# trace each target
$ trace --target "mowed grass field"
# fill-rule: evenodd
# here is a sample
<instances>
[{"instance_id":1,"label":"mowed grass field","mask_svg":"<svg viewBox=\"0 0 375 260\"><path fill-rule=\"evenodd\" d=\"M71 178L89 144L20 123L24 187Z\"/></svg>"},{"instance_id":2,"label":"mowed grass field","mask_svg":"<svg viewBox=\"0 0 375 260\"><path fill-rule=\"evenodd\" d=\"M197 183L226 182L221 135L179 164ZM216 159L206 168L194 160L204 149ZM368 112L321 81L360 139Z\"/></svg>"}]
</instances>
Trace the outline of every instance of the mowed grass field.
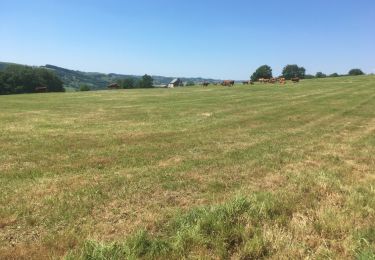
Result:
<instances>
[{"instance_id":1,"label":"mowed grass field","mask_svg":"<svg viewBox=\"0 0 375 260\"><path fill-rule=\"evenodd\" d=\"M375 76L357 76L303 81L299 84L275 85L235 86L231 88L219 86L164 89L101 91L93 92L0 96L0 259L14 258L37 259L65 257L69 259L202 259L252 259L256 258L287 259L308 258L357 259L375 259Z\"/></svg>"}]
</instances>

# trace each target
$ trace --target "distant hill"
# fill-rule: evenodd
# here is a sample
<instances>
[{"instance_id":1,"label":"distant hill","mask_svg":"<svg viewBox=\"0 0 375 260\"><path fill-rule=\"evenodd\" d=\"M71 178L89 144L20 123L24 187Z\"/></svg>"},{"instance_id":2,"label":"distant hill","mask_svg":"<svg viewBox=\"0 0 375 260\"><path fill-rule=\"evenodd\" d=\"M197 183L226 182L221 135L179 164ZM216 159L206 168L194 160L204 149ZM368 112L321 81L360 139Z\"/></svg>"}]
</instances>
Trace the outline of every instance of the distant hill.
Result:
<instances>
[{"instance_id":1,"label":"distant hill","mask_svg":"<svg viewBox=\"0 0 375 260\"><path fill-rule=\"evenodd\" d=\"M0 62L0 71L4 69L5 69L6 66L13 65L21 65L19 64L12 63L6 62Z\"/></svg>"},{"instance_id":2,"label":"distant hill","mask_svg":"<svg viewBox=\"0 0 375 260\"><path fill-rule=\"evenodd\" d=\"M94 73L88 72L84 72L72 70L52 65L47 64L47 65L41 67L43 67L52 70L59 76L64 83L65 87L77 89L83 84L90 86L91 89L101 89L105 88L105 87L110 84L123 77L114 74Z\"/></svg>"},{"instance_id":3,"label":"distant hill","mask_svg":"<svg viewBox=\"0 0 375 260\"><path fill-rule=\"evenodd\" d=\"M115 82L120 79L131 77L139 78L142 76L136 75L130 75L110 73L110 74L101 73L93 72L85 72L74 70L64 68L53 65L48 64L42 67L54 71L57 75L64 83L64 87L69 89L78 89L83 84L90 86L91 89L104 89L108 85ZM154 85L165 85L172 81L175 77L153 76L154 81ZM211 82L219 82L220 80L213 79L209 79L197 77L198 78L179 77L184 82L193 82L196 84L204 81ZM0 62L0 70L13 63Z\"/></svg>"}]
</instances>

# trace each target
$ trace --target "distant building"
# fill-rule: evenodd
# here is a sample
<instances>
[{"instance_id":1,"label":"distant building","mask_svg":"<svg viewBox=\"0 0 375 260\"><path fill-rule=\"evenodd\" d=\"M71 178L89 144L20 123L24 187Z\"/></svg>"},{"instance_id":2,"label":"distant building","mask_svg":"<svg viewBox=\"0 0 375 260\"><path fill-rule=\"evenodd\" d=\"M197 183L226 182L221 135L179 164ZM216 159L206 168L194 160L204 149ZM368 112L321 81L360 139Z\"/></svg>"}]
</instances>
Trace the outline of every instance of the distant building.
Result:
<instances>
[{"instance_id":1,"label":"distant building","mask_svg":"<svg viewBox=\"0 0 375 260\"><path fill-rule=\"evenodd\" d=\"M168 86L166 87L171 88L177 87L179 86L183 86L183 82L179 79L177 78L173 80L168 84Z\"/></svg>"}]
</instances>

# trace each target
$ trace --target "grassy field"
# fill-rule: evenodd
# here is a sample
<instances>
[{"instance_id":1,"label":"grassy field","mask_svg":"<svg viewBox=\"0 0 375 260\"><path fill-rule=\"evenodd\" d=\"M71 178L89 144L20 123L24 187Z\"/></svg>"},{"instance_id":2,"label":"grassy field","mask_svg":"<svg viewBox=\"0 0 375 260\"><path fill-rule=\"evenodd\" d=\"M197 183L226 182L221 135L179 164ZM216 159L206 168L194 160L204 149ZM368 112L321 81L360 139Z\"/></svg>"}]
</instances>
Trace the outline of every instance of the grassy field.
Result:
<instances>
[{"instance_id":1,"label":"grassy field","mask_svg":"<svg viewBox=\"0 0 375 260\"><path fill-rule=\"evenodd\" d=\"M375 76L357 76L304 81L296 85L288 84L284 87L267 85L224 87L100 91L94 92L0 96L0 258L32 258L105 259L142 258L146 259L213 258L219 259L290 258L375 259Z\"/></svg>"}]
</instances>

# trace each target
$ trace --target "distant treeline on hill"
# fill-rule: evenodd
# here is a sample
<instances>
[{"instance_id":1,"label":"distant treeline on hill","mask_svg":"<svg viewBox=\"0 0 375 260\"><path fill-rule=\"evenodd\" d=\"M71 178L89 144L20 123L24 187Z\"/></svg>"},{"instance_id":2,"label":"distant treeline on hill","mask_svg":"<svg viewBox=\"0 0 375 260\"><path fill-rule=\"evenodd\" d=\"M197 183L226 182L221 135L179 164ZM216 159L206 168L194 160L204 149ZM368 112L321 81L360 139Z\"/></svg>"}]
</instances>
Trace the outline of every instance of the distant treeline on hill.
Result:
<instances>
[{"instance_id":1,"label":"distant treeline on hill","mask_svg":"<svg viewBox=\"0 0 375 260\"><path fill-rule=\"evenodd\" d=\"M59 76L63 82L65 88L73 90L78 90L83 87L88 88L92 90L105 89L111 84L115 83L119 84L122 88L136 88L149 87L148 83L149 79L144 80L144 76L109 73L109 74L93 72L87 72L72 70L67 69L52 65L47 65L43 67L55 72L57 76ZM152 75L152 81L154 86L161 85L166 85L172 81L176 77L168 77ZM191 78L179 78L185 82L193 82L196 84L203 82L215 82L219 81L214 79L200 78Z\"/></svg>"},{"instance_id":2,"label":"distant treeline on hill","mask_svg":"<svg viewBox=\"0 0 375 260\"><path fill-rule=\"evenodd\" d=\"M35 68L43 68L47 70L56 74L60 78L63 83L64 88L68 91L76 91L82 88L94 90L102 89L106 89L110 84L117 83L123 87L128 88L136 88L144 86L141 82L145 82L142 76L134 75L130 75L110 73L109 74L93 72L86 72L68 69L52 65L46 65L39 67L32 67ZM183 82L187 82L194 83L192 85L197 84L203 82L218 82L221 80L196 77L179 77ZM175 77L170 77L158 76L154 75L150 77L152 77L154 86L166 85L170 83ZM17 64L8 63L4 62L0 62L0 71L4 71L6 67Z\"/></svg>"},{"instance_id":3,"label":"distant treeline on hill","mask_svg":"<svg viewBox=\"0 0 375 260\"><path fill-rule=\"evenodd\" d=\"M65 91L61 79L55 75L55 73L43 68L26 66L20 65L12 64L3 67L0 71L0 94L19 94L24 93L47 92L61 92Z\"/></svg>"},{"instance_id":4,"label":"distant treeline on hill","mask_svg":"<svg viewBox=\"0 0 375 260\"><path fill-rule=\"evenodd\" d=\"M173 80L173 77L153 76L146 75L142 76L126 75L110 73L110 74L87 72L76 71L63 68L52 65L48 65L40 67L34 67L10 63L0 62L0 94L12 94L42 92L62 92L66 89L76 91L105 89L109 86L115 86L118 88L150 88L154 86L165 86ZM346 76L335 73L329 75L319 72L314 75L307 75L304 67L293 64L294 65L286 65L283 70L281 76L288 80L297 77L301 79L305 79ZM250 77L252 81L256 81L262 78L269 79L273 77L271 67L267 65L262 65ZM209 83L215 83L220 82L220 80L200 78L180 78L181 81L186 83L185 86L190 86L204 82ZM352 76L365 74L359 69L352 69L346 74Z\"/></svg>"},{"instance_id":5,"label":"distant treeline on hill","mask_svg":"<svg viewBox=\"0 0 375 260\"><path fill-rule=\"evenodd\" d=\"M306 74L306 69L303 67L299 67L299 66L295 64L289 65L291 64L287 65L283 68L282 73L280 77L284 77L285 79L289 80L293 78L307 79L320 78L330 77L351 76L364 75L363 71L359 69L351 69L348 73L347 75L339 75L338 73L334 73L329 75L327 75L321 72L318 72L314 75L312 75ZM252 81L257 81L262 78L269 79L273 77L272 70L271 66L265 65L261 65L250 77Z\"/></svg>"}]
</instances>

